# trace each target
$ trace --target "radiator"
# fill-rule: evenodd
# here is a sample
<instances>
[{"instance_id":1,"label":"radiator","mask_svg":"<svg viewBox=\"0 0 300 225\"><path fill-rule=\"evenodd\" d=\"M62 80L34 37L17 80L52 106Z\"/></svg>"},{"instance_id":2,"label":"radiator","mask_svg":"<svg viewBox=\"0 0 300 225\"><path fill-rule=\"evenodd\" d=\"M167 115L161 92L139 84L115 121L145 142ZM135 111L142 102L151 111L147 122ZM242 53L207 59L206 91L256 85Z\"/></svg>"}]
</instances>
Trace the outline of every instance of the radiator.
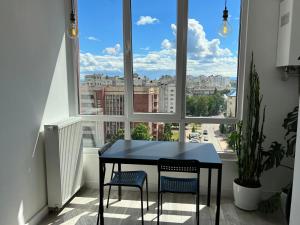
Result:
<instances>
[{"instance_id":1,"label":"radiator","mask_svg":"<svg viewBox=\"0 0 300 225\"><path fill-rule=\"evenodd\" d=\"M46 168L47 176L47 183L48 205L49 209L60 210L72 197L79 190L83 183L83 167L82 144L82 127L80 118L71 118L64 121L61 121L57 123L45 125L44 127L45 135Z\"/></svg>"}]
</instances>

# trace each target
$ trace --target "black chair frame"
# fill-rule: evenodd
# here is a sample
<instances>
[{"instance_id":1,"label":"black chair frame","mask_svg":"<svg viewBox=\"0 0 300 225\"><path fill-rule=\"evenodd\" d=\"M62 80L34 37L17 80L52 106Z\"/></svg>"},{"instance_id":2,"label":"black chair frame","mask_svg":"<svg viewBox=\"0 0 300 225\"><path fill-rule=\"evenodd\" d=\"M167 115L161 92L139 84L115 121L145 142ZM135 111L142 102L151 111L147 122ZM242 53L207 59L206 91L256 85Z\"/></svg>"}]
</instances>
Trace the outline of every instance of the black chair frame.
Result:
<instances>
[{"instance_id":1,"label":"black chair frame","mask_svg":"<svg viewBox=\"0 0 300 225\"><path fill-rule=\"evenodd\" d=\"M141 200L141 211L142 225L144 225L143 206L143 188L145 181L146 183L146 187L147 205L147 210L149 210L148 191L148 178L147 173L145 177L141 186L132 184L134 185L126 184L127 185L121 184L117 184L107 183L103 185L105 186L109 186L108 196L107 199L107 203L106 208L108 208L109 204L110 195L111 191L111 187L114 186L120 187L124 186L131 187L135 187L139 189L140 190ZM100 157L104 152L110 148L112 144L111 143L107 143L98 151L99 157L99 170L100 168ZM112 168L110 180L112 180L114 176L114 174L119 173L115 171L115 163L113 163ZM100 206L100 204L99 204L97 221L97 225L99 224ZM124 171L124 173L129 172L137 172L135 171ZM106 172L106 167L104 167L104 175ZM121 200L121 196L119 192L119 201ZM121 166L122 165L119 165L119 169Z\"/></svg>"},{"instance_id":2,"label":"black chair frame","mask_svg":"<svg viewBox=\"0 0 300 225\"><path fill-rule=\"evenodd\" d=\"M187 194L187 193L196 195L196 215L197 225L199 225L200 217L199 213L200 209L199 210L200 198L200 169L199 162L196 160L188 160L168 159L162 158L158 160L158 198L157 203L158 201L157 212L157 225L159 225L159 220L160 214L162 214L163 209L162 204L163 206L163 194L166 193L178 193L183 194L183 193ZM193 193L183 190L161 191L162 187L161 186L161 172L177 172L192 173L197 174L197 178L193 178L196 179L197 183L196 193ZM179 182L183 180L182 178L178 178L178 182ZM177 178L171 178L175 180Z\"/></svg>"}]
</instances>

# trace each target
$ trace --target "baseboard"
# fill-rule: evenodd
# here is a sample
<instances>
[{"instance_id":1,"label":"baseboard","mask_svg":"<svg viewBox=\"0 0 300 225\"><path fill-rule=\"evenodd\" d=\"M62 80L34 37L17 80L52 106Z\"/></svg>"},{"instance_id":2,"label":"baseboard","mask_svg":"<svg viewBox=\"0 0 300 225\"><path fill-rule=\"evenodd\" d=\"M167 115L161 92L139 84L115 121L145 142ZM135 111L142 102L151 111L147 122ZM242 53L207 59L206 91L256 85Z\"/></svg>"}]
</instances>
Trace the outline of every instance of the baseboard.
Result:
<instances>
[{"instance_id":1,"label":"baseboard","mask_svg":"<svg viewBox=\"0 0 300 225\"><path fill-rule=\"evenodd\" d=\"M37 212L34 216L29 219L29 221L24 225L38 225L48 214L48 206L44 206L42 209Z\"/></svg>"}]
</instances>

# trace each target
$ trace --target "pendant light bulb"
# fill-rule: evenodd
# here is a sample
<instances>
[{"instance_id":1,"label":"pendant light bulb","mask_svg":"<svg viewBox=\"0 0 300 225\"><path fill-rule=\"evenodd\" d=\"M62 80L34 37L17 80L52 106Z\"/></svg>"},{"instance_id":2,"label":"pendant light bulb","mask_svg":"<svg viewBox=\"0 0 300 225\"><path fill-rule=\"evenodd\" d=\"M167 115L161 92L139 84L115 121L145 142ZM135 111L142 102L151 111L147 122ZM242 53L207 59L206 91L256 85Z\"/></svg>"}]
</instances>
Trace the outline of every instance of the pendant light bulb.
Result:
<instances>
[{"instance_id":1,"label":"pendant light bulb","mask_svg":"<svg viewBox=\"0 0 300 225\"><path fill-rule=\"evenodd\" d=\"M232 31L232 27L228 21L229 12L228 11L226 1L225 2L225 8L223 12L223 20L221 25L219 29L219 35L223 37L227 37Z\"/></svg>"},{"instance_id":2,"label":"pendant light bulb","mask_svg":"<svg viewBox=\"0 0 300 225\"><path fill-rule=\"evenodd\" d=\"M74 11L72 10L71 14L70 15L70 20L69 24L68 33L69 38L74 39L76 39L78 36L78 26L76 20Z\"/></svg>"},{"instance_id":3,"label":"pendant light bulb","mask_svg":"<svg viewBox=\"0 0 300 225\"><path fill-rule=\"evenodd\" d=\"M227 20L223 20L223 21L220 27L219 31L219 35L223 37L227 37L232 31L232 27L231 26L228 22Z\"/></svg>"}]
</instances>

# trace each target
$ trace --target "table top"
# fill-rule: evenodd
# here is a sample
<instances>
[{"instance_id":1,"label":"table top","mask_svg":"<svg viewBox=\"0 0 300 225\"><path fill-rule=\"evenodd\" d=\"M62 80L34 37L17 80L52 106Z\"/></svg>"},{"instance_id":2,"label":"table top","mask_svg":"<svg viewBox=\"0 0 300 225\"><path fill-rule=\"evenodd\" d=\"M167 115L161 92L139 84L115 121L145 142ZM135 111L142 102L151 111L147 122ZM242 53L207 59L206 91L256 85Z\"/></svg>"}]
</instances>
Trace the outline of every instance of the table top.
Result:
<instances>
[{"instance_id":1,"label":"table top","mask_svg":"<svg viewBox=\"0 0 300 225\"><path fill-rule=\"evenodd\" d=\"M157 165L158 159L162 158L183 159L191 159L199 161L201 167L214 168L218 168L222 167L222 162L220 158L213 145L209 143L185 143L179 142L157 141L124 140L118 140L105 152L100 156L102 162L109 163L135 164L152 165Z\"/></svg>"}]
</instances>

